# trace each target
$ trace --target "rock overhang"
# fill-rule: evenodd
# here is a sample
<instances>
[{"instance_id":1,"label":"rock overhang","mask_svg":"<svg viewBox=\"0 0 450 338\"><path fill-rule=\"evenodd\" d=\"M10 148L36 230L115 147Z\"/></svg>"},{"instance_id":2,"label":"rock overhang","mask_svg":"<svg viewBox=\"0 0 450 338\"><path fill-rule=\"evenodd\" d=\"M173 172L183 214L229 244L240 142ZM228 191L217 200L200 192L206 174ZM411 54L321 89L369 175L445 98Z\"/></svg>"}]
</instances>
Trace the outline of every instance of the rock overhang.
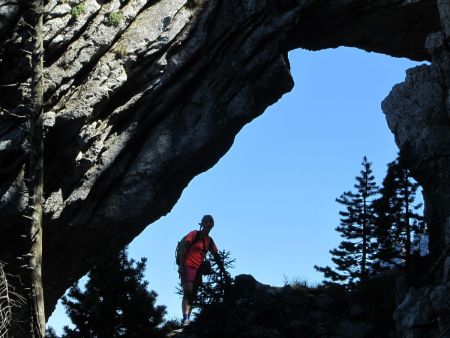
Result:
<instances>
[{"instance_id":1,"label":"rock overhang","mask_svg":"<svg viewBox=\"0 0 450 338\"><path fill-rule=\"evenodd\" d=\"M112 1L107 4L93 6L71 26L57 28L67 35L67 41L49 27L47 81L48 110L54 118L46 137L46 180L44 274L48 309L52 309L57 300L71 283L88 271L91 264L103 253L128 243L148 225L171 210L184 188L195 175L212 167L231 146L238 131L292 88L287 52L298 47L314 50L346 46L417 60L430 59L424 47L425 36L441 28L435 1L366 0L218 1L194 1L198 6L190 7L182 0L126 2ZM21 198L21 171L24 155L21 145L24 137L20 122L8 119L2 122L2 139L11 141L12 146L0 152L3 174L1 187L4 192L0 206L4 219L1 258L16 254L13 244L19 235L23 205ZM105 18L110 11L124 12L122 23L117 27L106 25ZM10 109L17 98L27 91L0 98L0 108ZM14 33L2 27L2 35L9 37L2 43L2 48L15 48ZM13 62L4 58L0 62L1 72L7 72ZM51 8L62 10L56 1L50 1ZM10 11L11 16L20 15L20 11ZM12 155L17 160L11 164L9 159Z\"/></svg>"}]
</instances>

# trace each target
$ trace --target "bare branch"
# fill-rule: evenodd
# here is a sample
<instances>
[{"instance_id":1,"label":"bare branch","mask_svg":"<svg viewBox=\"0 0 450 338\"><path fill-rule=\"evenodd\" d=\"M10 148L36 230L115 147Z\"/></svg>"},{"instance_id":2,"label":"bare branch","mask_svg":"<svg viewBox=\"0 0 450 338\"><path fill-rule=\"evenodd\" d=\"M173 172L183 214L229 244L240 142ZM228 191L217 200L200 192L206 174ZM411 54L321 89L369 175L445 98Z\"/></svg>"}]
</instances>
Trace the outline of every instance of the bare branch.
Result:
<instances>
[{"instance_id":1,"label":"bare branch","mask_svg":"<svg viewBox=\"0 0 450 338\"><path fill-rule=\"evenodd\" d=\"M4 265L0 260L0 338L6 338L9 336L8 333L10 328L13 323L13 312L15 308L19 308L25 303L25 299L20 295L14 291L14 288L10 284L7 277L8 277L4 270Z\"/></svg>"}]
</instances>

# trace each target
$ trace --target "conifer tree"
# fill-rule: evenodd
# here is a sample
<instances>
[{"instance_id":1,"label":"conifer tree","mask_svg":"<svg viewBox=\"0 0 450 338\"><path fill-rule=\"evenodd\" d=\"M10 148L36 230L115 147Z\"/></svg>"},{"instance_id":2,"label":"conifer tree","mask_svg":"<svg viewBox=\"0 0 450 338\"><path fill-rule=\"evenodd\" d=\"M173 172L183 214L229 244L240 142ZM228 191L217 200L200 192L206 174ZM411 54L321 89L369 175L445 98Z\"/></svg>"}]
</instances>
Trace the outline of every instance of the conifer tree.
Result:
<instances>
[{"instance_id":1,"label":"conifer tree","mask_svg":"<svg viewBox=\"0 0 450 338\"><path fill-rule=\"evenodd\" d=\"M214 255L209 252L207 253L206 260L211 263L211 273L207 275L203 275L199 284L196 290L196 295L191 306L200 313L211 304L223 303L225 300L231 284L233 280L228 270L234 267L235 259L231 258L231 252L224 250L220 250L214 259ZM183 290L180 283L177 289L177 294L183 295Z\"/></svg>"},{"instance_id":2,"label":"conifer tree","mask_svg":"<svg viewBox=\"0 0 450 338\"><path fill-rule=\"evenodd\" d=\"M54 329L51 327L49 327L46 329L45 338L59 338L56 333Z\"/></svg>"},{"instance_id":3,"label":"conifer tree","mask_svg":"<svg viewBox=\"0 0 450 338\"><path fill-rule=\"evenodd\" d=\"M194 299L193 307L202 310L206 305L223 302L227 291L231 283L231 278L228 270L234 267L235 260L231 258L231 252L223 250L217 254L217 258L220 262L220 266L218 265L216 260L214 260L212 254L208 252L207 258L211 263L211 267L212 269L211 274L205 276L205 280L201 284L198 291L196 299Z\"/></svg>"},{"instance_id":4,"label":"conifer tree","mask_svg":"<svg viewBox=\"0 0 450 338\"><path fill-rule=\"evenodd\" d=\"M388 164L388 168L387 173L380 190L381 196L378 200L374 201L374 206L376 217L376 222L375 233L377 240L377 249L373 259L378 259L378 265L389 268L393 266L404 267L408 272L411 260L411 255L413 251L414 238L418 239L425 233L425 224L423 216L418 213L422 205L415 202L417 190L419 186L412 178L409 170L399 156L395 161Z\"/></svg>"},{"instance_id":5,"label":"conifer tree","mask_svg":"<svg viewBox=\"0 0 450 338\"><path fill-rule=\"evenodd\" d=\"M88 279L84 292L75 284L70 290L68 296L63 298L63 302L69 317L75 326L75 328L64 327L64 333L62 337L75 337L79 338L92 337L102 338L119 337L165 337L164 329L159 327L163 322L163 318L165 314L165 306L154 306L157 295L154 291L147 290L148 282L142 279L146 264L146 259L142 257L139 263L127 258L127 249L126 247L113 256L95 265L88 275Z\"/></svg>"},{"instance_id":6,"label":"conifer tree","mask_svg":"<svg viewBox=\"0 0 450 338\"><path fill-rule=\"evenodd\" d=\"M237 330L240 333L239 325L236 326L236 313L235 308L238 300L235 287L232 286L233 280L228 270L234 267L235 259L231 258L231 252L224 250L220 250L215 256L208 251L207 259L211 264L211 274L203 276L201 284L199 283L197 292L192 304L195 315L195 320L191 323L190 332L196 337L237 337ZM182 290L180 286L177 293L182 294Z\"/></svg>"},{"instance_id":7,"label":"conifer tree","mask_svg":"<svg viewBox=\"0 0 450 338\"><path fill-rule=\"evenodd\" d=\"M315 269L323 273L325 278L325 284L345 284L351 287L358 282L363 281L368 277L371 269L371 263L370 258L374 249L373 231L374 223L374 216L372 202L378 190L372 171L370 162L364 156L362 164L362 169L359 176L356 177L355 191L347 191L335 200L346 208L339 212L340 216L340 224L336 229L344 239L337 248L330 250L333 262L336 266L335 270L330 267L321 267L315 266Z\"/></svg>"}]
</instances>

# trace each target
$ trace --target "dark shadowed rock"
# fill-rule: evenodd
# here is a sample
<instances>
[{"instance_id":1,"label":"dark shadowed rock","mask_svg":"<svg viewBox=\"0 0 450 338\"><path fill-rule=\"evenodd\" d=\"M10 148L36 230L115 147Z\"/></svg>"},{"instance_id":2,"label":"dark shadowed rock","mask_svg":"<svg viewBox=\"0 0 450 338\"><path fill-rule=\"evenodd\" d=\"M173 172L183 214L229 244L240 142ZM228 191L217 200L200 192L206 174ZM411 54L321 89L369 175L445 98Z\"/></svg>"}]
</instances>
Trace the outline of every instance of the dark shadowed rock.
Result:
<instances>
[{"instance_id":1,"label":"dark shadowed rock","mask_svg":"<svg viewBox=\"0 0 450 338\"><path fill-rule=\"evenodd\" d=\"M45 152L44 276L47 316L51 314L57 300L70 285L85 273L101 255L130 242L148 225L169 212L191 179L211 167L228 151L241 128L263 112L293 87L287 54L293 48L321 49L346 46L419 60L432 60L431 64L409 70L405 84L396 86L382 105L400 148L409 148L414 174L423 187L433 255L438 256L450 241L449 136L447 32L429 35L441 29L439 14L446 16L445 2L441 0L440 13L434 1L374 0L267 0L191 1L179 0L85 1L82 9L78 2L49 0L46 5L45 32L46 127ZM20 237L28 226L25 218L27 194L23 178L23 168L25 163L27 103L30 95L30 63L24 50L27 46L25 2L0 4L0 176L0 259L7 262L12 273L18 272L20 264L15 260L27 247ZM444 270L436 269L435 283L439 282Z\"/></svg>"},{"instance_id":2,"label":"dark shadowed rock","mask_svg":"<svg viewBox=\"0 0 450 338\"><path fill-rule=\"evenodd\" d=\"M324 294L319 294L315 299L315 304L318 309L324 311L329 311L335 307L336 306L335 302L336 303L334 299L328 295Z\"/></svg>"},{"instance_id":3,"label":"dark shadowed rock","mask_svg":"<svg viewBox=\"0 0 450 338\"><path fill-rule=\"evenodd\" d=\"M195 320L192 327L194 333L200 337L214 337L218 338L239 337L251 338L268 337L300 338L319 337L349 338L360 337L391 337L395 332L395 326L391 314L394 308L394 302L387 301L388 307L379 302L375 305L371 299L373 288L369 287L365 292L353 292L341 287L326 287L310 288L306 286L292 285L277 287L261 284L250 275L239 275L224 297L223 302L204 306ZM379 298L387 299L390 295L386 294ZM393 279L389 277L390 283L393 289ZM361 291L369 286L361 286ZM244 279L250 283L243 283ZM355 317L355 308L358 312Z\"/></svg>"}]
</instances>

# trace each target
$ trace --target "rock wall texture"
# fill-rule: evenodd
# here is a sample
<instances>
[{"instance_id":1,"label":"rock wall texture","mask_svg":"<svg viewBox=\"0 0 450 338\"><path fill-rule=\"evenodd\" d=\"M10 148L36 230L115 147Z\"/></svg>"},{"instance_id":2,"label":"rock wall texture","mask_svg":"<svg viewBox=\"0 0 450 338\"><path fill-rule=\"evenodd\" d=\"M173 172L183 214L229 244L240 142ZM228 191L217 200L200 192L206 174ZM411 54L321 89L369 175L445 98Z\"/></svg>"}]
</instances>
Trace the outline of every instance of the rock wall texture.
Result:
<instances>
[{"instance_id":1,"label":"rock wall texture","mask_svg":"<svg viewBox=\"0 0 450 338\"><path fill-rule=\"evenodd\" d=\"M448 1L413 0L137 0L51 0L46 3L45 32L45 155L44 274L46 303L48 316L66 288L88 271L93 261L104 253L127 244L148 225L171 210L184 188L194 176L214 165L231 146L238 131L293 87L287 52L295 48L319 49L346 46L419 60L431 60L431 64L410 71L404 84L395 87L382 106L400 147L411 147L415 175L424 188L427 218L432 232L431 251L436 258L440 257L450 241L450 195L448 163L448 51L445 15ZM29 80L30 68L27 56L27 2L2 0L0 6L0 257L12 271L18 271L20 264L15 260L25 244L20 241L27 225L24 217L27 193L23 179L26 152L27 109L24 104L30 96ZM443 263L434 270L433 286L440 285L445 275Z\"/></svg>"},{"instance_id":2,"label":"rock wall texture","mask_svg":"<svg viewBox=\"0 0 450 338\"><path fill-rule=\"evenodd\" d=\"M405 82L394 87L389 95L381 104L386 115L389 127L394 134L399 148L407 152L414 175L423 188L425 204L425 216L430 228L430 243L429 247L433 264L429 270L429 284L410 288L394 314L399 332L404 332L407 337L450 337L450 215L450 154L449 150L450 134L450 50L449 46L450 28L450 3L446 1L437 1L442 22L442 30L428 35L425 45L431 57L431 64L421 66L408 70Z\"/></svg>"}]
</instances>

